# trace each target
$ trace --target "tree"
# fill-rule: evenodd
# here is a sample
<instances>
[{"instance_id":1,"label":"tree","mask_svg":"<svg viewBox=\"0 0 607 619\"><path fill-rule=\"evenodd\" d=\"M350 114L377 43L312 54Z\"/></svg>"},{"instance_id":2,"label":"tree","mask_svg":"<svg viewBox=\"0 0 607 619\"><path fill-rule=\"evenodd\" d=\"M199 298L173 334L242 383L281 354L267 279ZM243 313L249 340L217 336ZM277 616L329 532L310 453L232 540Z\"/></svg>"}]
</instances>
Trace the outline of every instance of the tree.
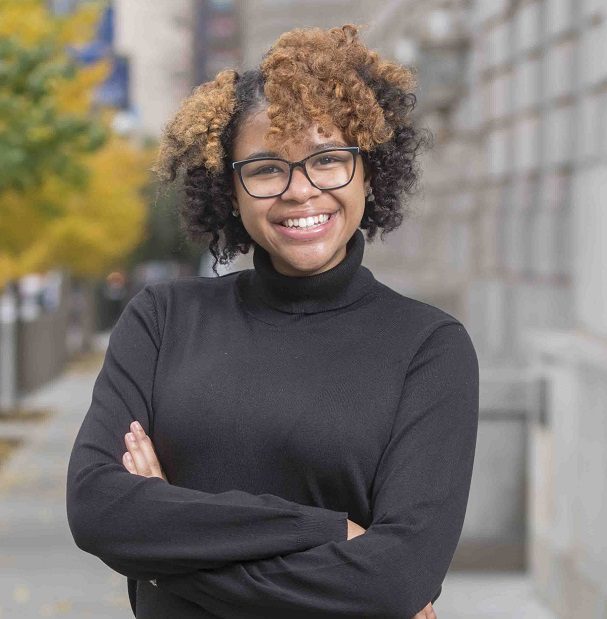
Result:
<instances>
[{"instance_id":1,"label":"tree","mask_svg":"<svg viewBox=\"0 0 607 619\"><path fill-rule=\"evenodd\" d=\"M112 110L92 109L94 90L109 76L110 66L106 59L83 67L69 50L90 40L105 4L101 2L88 2L71 15L57 16L51 13L42 0L0 0L0 298L5 308L13 305L15 296L9 283L30 272L43 272L52 268L62 267L83 278L102 276L110 269L119 267L141 240L145 232L146 204L142 191L148 182L148 171L152 164L151 153L134 146L111 132ZM14 407L17 392L15 377L16 342L13 312L4 311L12 316L2 330L0 369L4 374L0 404L8 410Z\"/></svg>"},{"instance_id":2,"label":"tree","mask_svg":"<svg viewBox=\"0 0 607 619\"><path fill-rule=\"evenodd\" d=\"M56 175L82 187L85 180L85 171L78 161L79 154L95 150L103 144L107 134L102 125L87 115L85 95L93 82L104 78L108 66L100 65L80 72L64 51L64 42L72 22L64 20L39 19L45 10L41 3L28 0L18 3L0 0L0 142L0 192L12 189L21 190L38 186L47 175ZM95 14L93 5L72 18L83 26L82 33L87 32L87 23Z\"/></svg>"},{"instance_id":3,"label":"tree","mask_svg":"<svg viewBox=\"0 0 607 619\"><path fill-rule=\"evenodd\" d=\"M81 67L70 54L68 49L90 40L104 4L100 2L87 3L71 15L54 16L41 0L0 0L0 291L7 282L31 271L42 271L60 266L68 268L76 275L99 276L122 261L143 238L145 231L146 205L142 190L148 181L148 170L152 163L151 152L132 146L127 140L112 134L110 127L113 111L92 110L91 103L94 90L109 74L109 63L104 61Z\"/></svg>"}]
</instances>

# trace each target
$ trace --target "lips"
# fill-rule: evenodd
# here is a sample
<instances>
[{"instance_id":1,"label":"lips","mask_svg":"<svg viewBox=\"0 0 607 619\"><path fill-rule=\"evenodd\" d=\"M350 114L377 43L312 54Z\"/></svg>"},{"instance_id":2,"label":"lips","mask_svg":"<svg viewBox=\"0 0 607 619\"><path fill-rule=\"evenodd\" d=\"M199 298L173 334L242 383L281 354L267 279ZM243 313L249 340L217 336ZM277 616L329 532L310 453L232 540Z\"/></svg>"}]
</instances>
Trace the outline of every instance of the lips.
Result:
<instances>
[{"instance_id":1,"label":"lips","mask_svg":"<svg viewBox=\"0 0 607 619\"><path fill-rule=\"evenodd\" d=\"M328 221L335 215L330 213L325 213L320 222L315 222L309 225L306 222L306 225L302 226L299 225L299 218L288 218L297 222L297 225L291 226L286 225L284 222L280 224L284 227L299 229L307 229L311 228L328 223ZM314 215L310 217L315 217ZM319 220L321 218L319 215Z\"/></svg>"},{"instance_id":2,"label":"lips","mask_svg":"<svg viewBox=\"0 0 607 619\"><path fill-rule=\"evenodd\" d=\"M303 228L283 226L281 223L275 224L277 230L283 238L298 241L311 241L322 238L332 230L335 225L335 221L338 217L339 211L335 211L325 223Z\"/></svg>"}]
</instances>

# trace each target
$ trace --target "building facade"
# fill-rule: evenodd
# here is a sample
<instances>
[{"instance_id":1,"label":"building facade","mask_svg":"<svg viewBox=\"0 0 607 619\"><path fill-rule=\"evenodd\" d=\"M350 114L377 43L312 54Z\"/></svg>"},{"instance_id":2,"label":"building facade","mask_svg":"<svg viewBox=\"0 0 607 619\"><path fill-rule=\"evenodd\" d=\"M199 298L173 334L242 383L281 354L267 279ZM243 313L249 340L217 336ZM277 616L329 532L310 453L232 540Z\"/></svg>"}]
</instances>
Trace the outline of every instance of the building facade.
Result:
<instances>
[{"instance_id":1,"label":"building facade","mask_svg":"<svg viewBox=\"0 0 607 619\"><path fill-rule=\"evenodd\" d=\"M421 116L435 128L437 144L425 167L424 196L415 220L404 225L390 261L408 274L402 290L451 310L462 318L473 337L481 363L481 421L475 475L465 530L468 540L496 540L497 555L517 557L518 540L523 542L525 565L531 570L538 593L561 616L607 616L606 561L601 552L606 537L600 524L607 514L605 496L607 464L607 254L604 243L607 231L603 194L607 178L607 6L601 0L497 0L493 2L389 2L373 41L396 50L398 38L414 40L400 49L416 49L421 72ZM444 77L437 63L459 77L448 92L428 92ZM459 38L465 61L463 67L453 58L445 62ZM439 34L429 51L423 34L433 22Z\"/></svg>"}]
</instances>

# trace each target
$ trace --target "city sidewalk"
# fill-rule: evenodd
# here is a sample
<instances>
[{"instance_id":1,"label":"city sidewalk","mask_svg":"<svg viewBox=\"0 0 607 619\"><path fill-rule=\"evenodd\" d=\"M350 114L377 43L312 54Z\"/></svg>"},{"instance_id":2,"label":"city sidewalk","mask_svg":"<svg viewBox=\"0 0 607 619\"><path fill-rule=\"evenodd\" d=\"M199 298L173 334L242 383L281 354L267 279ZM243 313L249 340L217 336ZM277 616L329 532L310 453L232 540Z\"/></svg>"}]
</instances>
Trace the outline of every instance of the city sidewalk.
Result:
<instances>
[{"instance_id":1,"label":"city sidewalk","mask_svg":"<svg viewBox=\"0 0 607 619\"><path fill-rule=\"evenodd\" d=\"M82 551L75 545L67 523L65 504L66 471L71 448L79 427L91 401L93 383L100 368L101 358L98 363L74 364L69 371L22 400L21 404L24 409L48 409L52 411L48 420L35 424L21 424L22 428L28 428L22 447L16 449L0 469L0 619L29 619L44 617L107 619L127 619L133 616L129 605L125 578L111 570L96 557ZM17 424L0 423L0 435L15 437ZM96 349L105 350L108 334L101 334L96 340Z\"/></svg>"},{"instance_id":2,"label":"city sidewalk","mask_svg":"<svg viewBox=\"0 0 607 619\"><path fill-rule=\"evenodd\" d=\"M48 420L32 426L23 444L0 469L0 619L31 619L43 617L59 617L71 619L127 619L132 616L127 593L126 578L114 572L97 558L78 549L69 531L65 511L65 488L67 464L73 441L91 401L92 388L102 362L74 366L56 380L22 400L23 408L49 408L53 411ZM435 607L439 619L556 619L534 598L529 581L524 574L483 574L449 573ZM15 435L15 425L0 422L0 436ZM109 333L105 332L96 337L96 349L105 350Z\"/></svg>"}]
</instances>

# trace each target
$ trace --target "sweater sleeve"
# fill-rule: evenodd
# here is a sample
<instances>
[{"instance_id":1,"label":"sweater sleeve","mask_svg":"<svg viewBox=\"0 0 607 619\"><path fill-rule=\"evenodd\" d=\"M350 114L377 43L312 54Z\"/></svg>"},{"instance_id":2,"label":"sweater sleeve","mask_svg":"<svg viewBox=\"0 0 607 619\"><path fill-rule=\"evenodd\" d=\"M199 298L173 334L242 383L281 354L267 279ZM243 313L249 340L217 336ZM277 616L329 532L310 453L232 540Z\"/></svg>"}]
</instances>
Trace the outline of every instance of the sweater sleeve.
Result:
<instances>
[{"instance_id":1,"label":"sweater sleeve","mask_svg":"<svg viewBox=\"0 0 607 619\"><path fill-rule=\"evenodd\" d=\"M152 417L152 392L161 338L158 327L154 293L148 284L130 300L113 328L102 367L93 388L92 401L76 437L68 463L66 497L68 523L77 547L97 556L111 568L132 579L147 580L163 574L177 574L304 550L332 540L347 540L347 513L296 503L271 494L254 495L235 489L215 494L173 485L158 477L149 478L129 473L122 463L122 455L126 450L124 438L132 421L138 420L147 434Z\"/></svg>"},{"instance_id":2,"label":"sweater sleeve","mask_svg":"<svg viewBox=\"0 0 607 619\"><path fill-rule=\"evenodd\" d=\"M460 537L468 500L477 436L479 394L478 361L471 339L461 323L443 322L423 333L421 344L408 368L390 439L379 462L371 493L373 521L364 534L347 541L332 540L309 550L252 562L242 562L216 569L197 571L187 575L160 577L155 586L194 602L221 618L330 618L345 617L403 619L411 617L440 595L445 577Z\"/></svg>"}]
</instances>

